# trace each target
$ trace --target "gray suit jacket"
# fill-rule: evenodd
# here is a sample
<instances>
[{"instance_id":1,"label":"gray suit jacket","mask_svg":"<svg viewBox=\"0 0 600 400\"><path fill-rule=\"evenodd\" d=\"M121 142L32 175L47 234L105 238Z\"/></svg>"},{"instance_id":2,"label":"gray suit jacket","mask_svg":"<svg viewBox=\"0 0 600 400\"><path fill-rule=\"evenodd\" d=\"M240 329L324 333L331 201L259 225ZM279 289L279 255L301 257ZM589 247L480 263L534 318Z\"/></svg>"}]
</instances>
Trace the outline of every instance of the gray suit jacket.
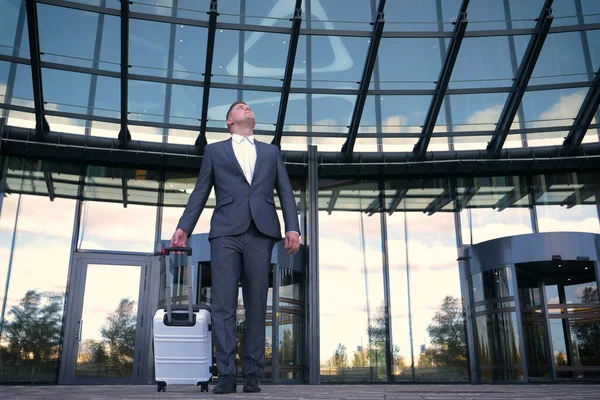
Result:
<instances>
[{"instance_id":1,"label":"gray suit jacket","mask_svg":"<svg viewBox=\"0 0 600 400\"><path fill-rule=\"evenodd\" d=\"M252 218L260 232L281 241L281 229L276 210L273 194L276 189L282 207L285 230L300 232L296 206L290 181L277 146L255 140L257 155L252 184L248 183L236 158L231 139L207 145L205 149L198 179L177 227L185 230L190 236L204 208L212 188L214 185L216 197L216 204L211 221L209 240L217 237L242 234L247 230Z\"/></svg>"}]
</instances>

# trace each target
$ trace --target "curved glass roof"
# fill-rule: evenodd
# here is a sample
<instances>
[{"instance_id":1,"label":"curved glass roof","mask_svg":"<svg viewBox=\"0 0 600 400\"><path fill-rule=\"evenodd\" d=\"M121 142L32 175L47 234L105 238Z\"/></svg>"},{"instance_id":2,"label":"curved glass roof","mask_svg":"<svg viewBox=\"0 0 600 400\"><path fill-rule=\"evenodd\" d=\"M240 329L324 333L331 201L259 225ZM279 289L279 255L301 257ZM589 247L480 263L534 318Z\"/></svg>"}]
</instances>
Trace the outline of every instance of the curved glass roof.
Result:
<instances>
[{"instance_id":1,"label":"curved glass roof","mask_svg":"<svg viewBox=\"0 0 600 400\"><path fill-rule=\"evenodd\" d=\"M34 128L37 120L47 120L50 131L117 138L124 126L135 140L195 145L199 135L209 143L228 138L224 118L231 102L244 99L257 114L256 134L265 141L280 143L282 150L306 150L309 144L317 145L319 151L348 152L414 152L419 155L434 151L486 150L492 157L504 148L556 145L578 148L581 143L599 142L598 117L600 53L600 3L596 0L260 0L146 0L121 3L117 0L0 0L0 110L8 125Z\"/></svg>"}]
</instances>

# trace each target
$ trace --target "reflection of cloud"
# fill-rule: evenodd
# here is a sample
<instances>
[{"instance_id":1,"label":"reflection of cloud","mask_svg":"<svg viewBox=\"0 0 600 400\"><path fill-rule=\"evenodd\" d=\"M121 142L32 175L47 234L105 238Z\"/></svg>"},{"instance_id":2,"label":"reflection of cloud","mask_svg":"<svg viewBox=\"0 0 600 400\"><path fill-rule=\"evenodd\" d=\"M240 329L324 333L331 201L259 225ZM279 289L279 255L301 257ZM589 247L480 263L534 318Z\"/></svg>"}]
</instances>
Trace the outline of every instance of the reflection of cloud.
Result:
<instances>
[{"instance_id":1,"label":"reflection of cloud","mask_svg":"<svg viewBox=\"0 0 600 400\"><path fill-rule=\"evenodd\" d=\"M334 56L332 63L324 67L312 67L312 73L346 71L355 64L339 36L327 36ZM258 24L262 26L274 26L279 19L290 16L290 3L286 0L279 0L271 10L268 15ZM257 67L244 60L244 72L250 76L260 77L267 76L282 76L286 68L275 68ZM311 14L324 22L326 29L334 30L334 25L330 21L319 0L313 0L311 3ZM245 43L244 50L244 54L251 49L254 45L265 33L263 32L252 32ZM227 73L233 76L238 76L238 60L239 54L236 54L226 67ZM306 73L306 67L293 68L293 74L302 74Z\"/></svg>"}]
</instances>

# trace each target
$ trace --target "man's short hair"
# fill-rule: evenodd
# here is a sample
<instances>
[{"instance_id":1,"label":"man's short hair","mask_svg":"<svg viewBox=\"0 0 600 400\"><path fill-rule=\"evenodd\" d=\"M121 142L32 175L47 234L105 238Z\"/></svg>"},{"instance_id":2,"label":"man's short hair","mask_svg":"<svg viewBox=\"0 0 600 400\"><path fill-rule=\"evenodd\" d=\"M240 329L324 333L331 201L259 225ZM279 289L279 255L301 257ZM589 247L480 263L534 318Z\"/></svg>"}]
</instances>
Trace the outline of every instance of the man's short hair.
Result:
<instances>
[{"instance_id":1,"label":"man's short hair","mask_svg":"<svg viewBox=\"0 0 600 400\"><path fill-rule=\"evenodd\" d=\"M243 101L237 101L233 103L232 103L226 115L226 122L229 118L229 116L231 111L236 105L241 104L247 104Z\"/></svg>"}]
</instances>

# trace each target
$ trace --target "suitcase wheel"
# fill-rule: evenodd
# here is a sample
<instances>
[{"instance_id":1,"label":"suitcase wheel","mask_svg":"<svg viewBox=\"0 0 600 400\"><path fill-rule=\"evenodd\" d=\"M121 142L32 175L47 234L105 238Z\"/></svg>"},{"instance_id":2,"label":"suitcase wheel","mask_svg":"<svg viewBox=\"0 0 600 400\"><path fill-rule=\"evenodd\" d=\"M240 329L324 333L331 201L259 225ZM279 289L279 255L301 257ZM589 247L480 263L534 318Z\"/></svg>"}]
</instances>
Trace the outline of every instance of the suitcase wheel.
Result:
<instances>
[{"instance_id":1,"label":"suitcase wheel","mask_svg":"<svg viewBox=\"0 0 600 400\"><path fill-rule=\"evenodd\" d=\"M201 392L205 391L208 392L209 390L208 382L204 382L202 383L201 384Z\"/></svg>"},{"instance_id":2,"label":"suitcase wheel","mask_svg":"<svg viewBox=\"0 0 600 400\"><path fill-rule=\"evenodd\" d=\"M166 392L166 382L157 382L157 392Z\"/></svg>"}]
</instances>

